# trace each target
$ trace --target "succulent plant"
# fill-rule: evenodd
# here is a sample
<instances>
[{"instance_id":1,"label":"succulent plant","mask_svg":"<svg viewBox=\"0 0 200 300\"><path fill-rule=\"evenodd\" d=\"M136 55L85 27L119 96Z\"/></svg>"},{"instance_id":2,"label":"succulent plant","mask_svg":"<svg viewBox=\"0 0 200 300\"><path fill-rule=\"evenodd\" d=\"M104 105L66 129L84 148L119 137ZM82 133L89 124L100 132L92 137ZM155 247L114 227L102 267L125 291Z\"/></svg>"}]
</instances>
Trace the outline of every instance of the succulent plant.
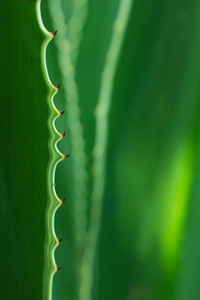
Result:
<instances>
[{"instance_id":1,"label":"succulent plant","mask_svg":"<svg viewBox=\"0 0 200 300\"><path fill-rule=\"evenodd\" d=\"M200 116L199 112L200 56L200 4L194 0L150 0L108 0L29 0L1 2L1 80L2 84L0 118L1 145L0 150L1 232L2 240L0 249L1 269L0 298L8 300L67 300L186 300L200 299L199 276L200 264L199 260L200 244L199 231L200 221L200 185L199 148Z\"/></svg>"}]
</instances>

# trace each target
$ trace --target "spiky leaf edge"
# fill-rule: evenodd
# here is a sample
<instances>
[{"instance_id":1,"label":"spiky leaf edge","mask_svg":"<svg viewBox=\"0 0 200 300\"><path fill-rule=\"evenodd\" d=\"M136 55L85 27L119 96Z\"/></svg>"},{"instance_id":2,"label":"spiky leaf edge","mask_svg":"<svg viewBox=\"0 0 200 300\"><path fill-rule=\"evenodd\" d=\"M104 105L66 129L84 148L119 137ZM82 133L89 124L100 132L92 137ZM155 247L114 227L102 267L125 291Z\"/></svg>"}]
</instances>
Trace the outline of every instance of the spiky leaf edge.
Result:
<instances>
[{"instance_id":1,"label":"spiky leaf edge","mask_svg":"<svg viewBox=\"0 0 200 300\"><path fill-rule=\"evenodd\" d=\"M55 214L57 210L64 202L66 198L62 200L58 196L55 189L55 171L58 163L68 157L69 155L64 155L58 150L57 145L60 140L64 138L65 133L62 134L57 131L55 124L56 119L64 113L57 109L54 103L54 98L55 94L59 91L60 85L54 86L50 80L47 68L46 55L46 50L49 43L56 35L57 31L53 32L49 32L45 27L42 20L41 11L41 0L36 1L36 12L40 28L44 35L44 39L43 43L41 47L41 54L42 68L45 80L48 87L49 91L47 99L49 110L49 114L48 125L50 137L49 142L50 159L47 174L47 182L48 198L48 202L46 210L46 235L44 253L45 251L45 259L43 281L43 300L52 300L52 291L53 277L56 272L61 268L56 265L54 254L55 250L60 243L63 238L59 239L56 235L54 226Z\"/></svg>"}]
</instances>

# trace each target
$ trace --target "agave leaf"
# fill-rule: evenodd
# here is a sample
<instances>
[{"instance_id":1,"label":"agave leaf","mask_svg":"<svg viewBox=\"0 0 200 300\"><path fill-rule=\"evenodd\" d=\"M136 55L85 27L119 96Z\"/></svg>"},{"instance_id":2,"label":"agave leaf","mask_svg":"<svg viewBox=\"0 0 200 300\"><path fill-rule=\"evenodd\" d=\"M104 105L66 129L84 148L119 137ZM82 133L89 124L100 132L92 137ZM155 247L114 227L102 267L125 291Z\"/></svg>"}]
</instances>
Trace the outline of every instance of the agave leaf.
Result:
<instances>
[{"instance_id":1,"label":"agave leaf","mask_svg":"<svg viewBox=\"0 0 200 300\"><path fill-rule=\"evenodd\" d=\"M0 119L0 127L1 145L0 149L1 199L1 241L0 254L1 266L0 270L1 294L1 299L42 299L43 270L44 266L45 211L47 201L46 173L49 156L48 151L48 137L47 120L48 112L46 98L47 90L41 70L41 62L40 53L43 36L38 26L36 14L36 1L11 1L1 3L1 79L2 85Z\"/></svg>"},{"instance_id":2,"label":"agave leaf","mask_svg":"<svg viewBox=\"0 0 200 300\"><path fill-rule=\"evenodd\" d=\"M126 36L115 74L115 82L109 118L109 128L104 129L108 138L108 150L104 155L103 164L106 169L104 180L106 184L104 191L102 223L99 246L95 243L93 248L94 260L91 265L92 275L92 285L87 273L82 273L89 292L87 299L182 299L186 297L194 300L199 293L199 266L198 251L200 242L198 233L199 219L199 103L199 80L200 62L199 55L200 41L198 32L200 28L199 18L200 8L196 1L155 1L136 1L133 6ZM1 147L0 166L2 199L1 224L3 243L0 252L2 260L2 294L5 299L40 299L42 295L42 279L44 264L43 252L46 196L47 192L46 173L48 158L47 139L47 107L45 99L46 92L41 73L40 48L43 38L36 21L35 2L27 1L23 6L13 3L11 9L1 9L6 12L2 20L10 21L3 31L2 40L4 46L1 64L4 86L2 94L1 125ZM57 122L57 126L68 131L67 143L58 146L62 149L71 149L73 158L69 164L57 165L56 190L60 198L69 194L70 204L56 213L56 233L65 235L65 241L56 252L56 258L63 266L63 271L54 278L53 299L81 299L79 286L80 274L80 267L84 261L83 251L90 222L91 197L94 182L92 168L94 158L92 153L97 133L93 114L101 87L101 75L106 63L106 57L112 37L112 26L119 7L119 1L94 1L86 4L79 33L74 32L73 21L68 30L67 40L73 45L75 35L79 43L67 53L67 63L65 67L66 54L58 40L58 49L49 48L47 59L55 56L62 71L56 70L53 76L52 59L49 60L50 75L55 79L60 73L61 83L60 95L54 99L67 109L67 114ZM47 252L50 270L46 267L47 281L56 270L52 256L56 243L53 239L52 220L56 206L49 210L48 232L53 243ZM68 102L66 86L69 82L77 85L78 97L77 108L74 112ZM76 3L60 1L64 24L69 24ZM50 197L56 197L51 188L53 171L58 158L54 160L48 172ZM54 27L56 11L50 7L52 22L47 14L43 16ZM73 123L72 112L84 131ZM48 123L53 133L52 122L56 112ZM23 28L19 33L12 28ZM57 140L55 133L51 136Z\"/></svg>"}]
</instances>

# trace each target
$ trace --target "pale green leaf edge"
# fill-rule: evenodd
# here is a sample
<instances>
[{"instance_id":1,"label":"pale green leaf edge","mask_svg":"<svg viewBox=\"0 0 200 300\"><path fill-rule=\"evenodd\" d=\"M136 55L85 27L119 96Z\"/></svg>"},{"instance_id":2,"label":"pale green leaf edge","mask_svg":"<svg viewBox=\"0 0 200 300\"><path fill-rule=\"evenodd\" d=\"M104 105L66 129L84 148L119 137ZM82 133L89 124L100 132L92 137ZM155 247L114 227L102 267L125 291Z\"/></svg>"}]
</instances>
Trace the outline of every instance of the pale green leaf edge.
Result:
<instances>
[{"instance_id":1,"label":"pale green leaf edge","mask_svg":"<svg viewBox=\"0 0 200 300\"><path fill-rule=\"evenodd\" d=\"M58 270L55 260L54 254L55 250L60 243L60 241L56 236L54 224L55 214L58 208L63 204L63 200L62 200L57 196L55 188L55 172L57 164L61 161L67 157L57 149L57 143L65 136L58 132L55 126L55 122L57 118L61 115L61 111L57 110L54 104L54 96L58 91L60 87L56 87L52 84L48 73L46 59L46 48L50 41L54 38L55 34L51 33L45 28L42 20L41 11L41 0L36 1L36 12L40 29L43 33L45 38L41 47L41 54L42 68L45 80L47 85L49 89L49 93L47 99L50 115L49 113L48 125L50 137L49 139L49 143L50 159L47 171L47 180L48 200L45 219L46 233L44 249L44 254L45 260L44 264L43 285L43 300L52 300L52 292L53 276Z\"/></svg>"}]
</instances>

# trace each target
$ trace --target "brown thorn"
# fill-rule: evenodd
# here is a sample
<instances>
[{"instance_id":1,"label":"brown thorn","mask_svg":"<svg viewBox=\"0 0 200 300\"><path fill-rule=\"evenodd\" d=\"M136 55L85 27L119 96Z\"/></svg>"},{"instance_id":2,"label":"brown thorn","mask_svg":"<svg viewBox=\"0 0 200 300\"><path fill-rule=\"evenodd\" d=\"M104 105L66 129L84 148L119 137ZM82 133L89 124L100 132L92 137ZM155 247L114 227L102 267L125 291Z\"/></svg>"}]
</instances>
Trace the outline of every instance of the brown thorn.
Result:
<instances>
[{"instance_id":1,"label":"brown thorn","mask_svg":"<svg viewBox=\"0 0 200 300\"><path fill-rule=\"evenodd\" d=\"M52 32L53 37L55 37L55 35L56 35L58 30L54 31L56 32Z\"/></svg>"},{"instance_id":2,"label":"brown thorn","mask_svg":"<svg viewBox=\"0 0 200 300\"><path fill-rule=\"evenodd\" d=\"M59 200L63 203L62 204L66 201L66 196L62 199Z\"/></svg>"},{"instance_id":3,"label":"brown thorn","mask_svg":"<svg viewBox=\"0 0 200 300\"><path fill-rule=\"evenodd\" d=\"M57 236L55 236L56 240L58 241L58 245L60 245L61 242L63 238L62 236L59 240Z\"/></svg>"},{"instance_id":4,"label":"brown thorn","mask_svg":"<svg viewBox=\"0 0 200 300\"><path fill-rule=\"evenodd\" d=\"M65 111L65 110L63 111L59 111L61 117L64 113Z\"/></svg>"},{"instance_id":5,"label":"brown thorn","mask_svg":"<svg viewBox=\"0 0 200 300\"><path fill-rule=\"evenodd\" d=\"M65 159L69 157L70 153L66 155L64 154L62 154L64 158L62 159Z\"/></svg>"},{"instance_id":6,"label":"brown thorn","mask_svg":"<svg viewBox=\"0 0 200 300\"><path fill-rule=\"evenodd\" d=\"M59 238L61 239L58 239L59 245L62 241L63 237Z\"/></svg>"},{"instance_id":7,"label":"brown thorn","mask_svg":"<svg viewBox=\"0 0 200 300\"><path fill-rule=\"evenodd\" d=\"M57 91L58 92L60 88L60 84L59 82L58 86L54 86L53 84L54 87Z\"/></svg>"},{"instance_id":8,"label":"brown thorn","mask_svg":"<svg viewBox=\"0 0 200 300\"><path fill-rule=\"evenodd\" d=\"M66 137L65 136L65 130L63 134L59 132L58 133L61 137L62 138ZM62 155L63 155L63 154L62 153Z\"/></svg>"},{"instance_id":9,"label":"brown thorn","mask_svg":"<svg viewBox=\"0 0 200 300\"><path fill-rule=\"evenodd\" d=\"M63 134L61 134L63 139L65 136L65 130Z\"/></svg>"},{"instance_id":10,"label":"brown thorn","mask_svg":"<svg viewBox=\"0 0 200 300\"><path fill-rule=\"evenodd\" d=\"M62 267L57 267L57 266L56 264L57 273L61 268Z\"/></svg>"}]
</instances>

